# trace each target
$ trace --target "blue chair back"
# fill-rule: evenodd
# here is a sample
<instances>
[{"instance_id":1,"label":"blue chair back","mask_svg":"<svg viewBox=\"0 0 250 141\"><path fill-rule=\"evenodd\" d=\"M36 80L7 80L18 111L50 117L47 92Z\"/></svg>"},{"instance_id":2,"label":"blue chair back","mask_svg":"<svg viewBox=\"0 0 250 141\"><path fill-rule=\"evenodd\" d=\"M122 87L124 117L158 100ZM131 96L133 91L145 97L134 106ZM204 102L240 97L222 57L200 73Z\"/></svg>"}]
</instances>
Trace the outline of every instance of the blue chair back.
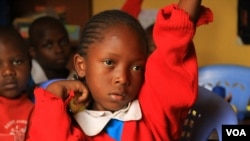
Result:
<instances>
[{"instance_id":1,"label":"blue chair back","mask_svg":"<svg viewBox=\"0 0 250 141\"><path fill-rule=\"evenodd\" d=\"M235 109L237 113L239 121L249 116L249 111L247 111L247 107L249 103L250 99L250 67L249 67L238 65L221 64L219 65L213 65L201 67L199 69L199 85L203 86L211 90L215 87L217 86L221 86L225 88L225 95L227 96L232 95L232 98L230 102Z\"/></svg>"},{"instance_id":2,"label":"blue chair back","mask_svg":"<svg viewBox=\"0 0 250 141\"><path fill-rule=\"evenodd\" d=\"M187 117L184 122L183 129L181 136L181 140L179 141L207 141L210 139L221 141L222 141L222 125L236 125L238 124L238 120L236 115L230 104L218 95L207 89L203 87L199 87L198 99L190 111ZM214 135L216 138L212 138L210 137Z\"/></svg>"}]
</instances>

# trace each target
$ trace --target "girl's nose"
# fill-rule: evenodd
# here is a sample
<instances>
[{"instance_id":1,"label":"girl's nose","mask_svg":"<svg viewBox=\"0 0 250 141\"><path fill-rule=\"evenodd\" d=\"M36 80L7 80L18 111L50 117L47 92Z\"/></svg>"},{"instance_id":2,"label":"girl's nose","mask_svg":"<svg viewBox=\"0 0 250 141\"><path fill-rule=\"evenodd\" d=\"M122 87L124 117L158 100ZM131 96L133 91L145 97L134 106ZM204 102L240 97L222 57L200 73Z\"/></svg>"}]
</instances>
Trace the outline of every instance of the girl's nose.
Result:
<instances>
[{"instance_id":1,"label":"girl's nose","mask_svg":"<svg viewBox=\"0 0 250 141\"><path fill-rule=\"evenodd\" d=\"M117 70L117 73L115 79L115 84L120 84L126 86L128 86L130 82L129 81L129 72L125 70Z\"/></svg>"},{"instance_id":2,"label":"girl's nose","mask_svg":"<svg viewBox=\"0 0 250 141\"><path fill-rule=\"evenodd\" d=\"M11 66L9 65L5 67L2 69L2 75L5 76L12 76L16 75L14 68Z\"/></svg>"},{"instance_id":3,"label":"girl's nose","mask_svg":"<svg viewBox=\"0 0 250 141\"><path fill-rule=\"evenodd\" d=\"M63 52L63 48L64 47L60 46L61 45L57 43L56 45L55 43L55 47L53 48L55 48L55 52L58 53L59 53Z\"/></svg>"}]
</instances>

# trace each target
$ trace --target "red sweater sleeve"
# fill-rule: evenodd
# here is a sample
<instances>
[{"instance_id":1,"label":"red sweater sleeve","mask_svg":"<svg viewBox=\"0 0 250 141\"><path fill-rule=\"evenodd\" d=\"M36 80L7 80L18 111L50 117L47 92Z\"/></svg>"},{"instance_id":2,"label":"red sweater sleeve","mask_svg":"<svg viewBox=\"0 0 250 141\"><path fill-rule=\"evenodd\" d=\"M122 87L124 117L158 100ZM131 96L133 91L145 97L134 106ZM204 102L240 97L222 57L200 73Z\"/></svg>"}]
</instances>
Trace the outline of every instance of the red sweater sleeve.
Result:
<instances>
[{"instance_id":1,"label":"red sweater sleeve","mask_svg":"<svg viewBox=\"0 0 250 141\"><path fill-rule=\"evenodd\" d=\"M34 92L35 94L36 99L35 104L35 108L32 114L32 116L28 129L27 141L83 141L84 139L84 135L80 129L72 123L72 121L67 112L66 107L64 103L61 98L59 98L51 94L45 90L41 88L36 88Z\"/></svg>"},{"instance_id":2,"label":"red sweater sleeve","mask_svg":"<svg viewBox=\"0 0 250 141\"><path fill-rule=\"evenodd\" d=\"M128 13L133 16L133 17L137 19L139 14L141 10L141 7L143 0L126 0L126 1L122 7L121 10L122 10Z\"/></svg>"},{"instance_id":3,"label":"red sweater sleeve","mask_svg":"<svg viewBox=\"0 0 250 141\"><path fill-rule=\"evenodd\" d=\"M173 141L178 140L180 133L180 126L190 108L194 103L197 97L198 89L198 83L197 60L194 45L192 41L195 33L196 27L192 21L190 21L187 13L177 7L177 5L172 5L161 9L158 13L153 33L154 40L156 45L156 49L150 56L147 62L145 76L145 82L139 96L139 99L145 119L149 124L156 137L156 140L160 140L168 138ZM212 19L212 14L210 10L203 7L204 8L198 23L202 24L210 22Z\"/></svg>"}]
</instances>

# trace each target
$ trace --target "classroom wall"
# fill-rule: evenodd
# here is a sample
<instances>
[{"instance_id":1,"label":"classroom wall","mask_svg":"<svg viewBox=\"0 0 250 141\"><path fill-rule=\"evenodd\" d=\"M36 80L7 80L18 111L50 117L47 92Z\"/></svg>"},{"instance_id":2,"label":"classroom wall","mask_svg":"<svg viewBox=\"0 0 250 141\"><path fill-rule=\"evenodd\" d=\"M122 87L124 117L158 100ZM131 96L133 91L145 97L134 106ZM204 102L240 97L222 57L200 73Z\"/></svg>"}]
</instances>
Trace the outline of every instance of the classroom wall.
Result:
<instances>
[{"instance_id":1,"label":"classroom wall","mask_svg":"<svg viewBox=\"0 0 250 141\"><path fill-rule=\"evenodd\" d=\"M214 22L207 25L200 26L197 30L194 40L196 47L197 54L198 58L198 62L199 66L203 66L213 64L238 64L243 65L250 66L250 45L243 45L240 41L237 35L237 0L203 0L203 5L207 6L213 11L214 15ZM120 8L125 1L126 0L93 0L93 12L94 14L106 9ZM144 9L158 9L161 7L174 2L178 2L178 0L144 0L142 7Z\"/></svg>"}]
</instances>

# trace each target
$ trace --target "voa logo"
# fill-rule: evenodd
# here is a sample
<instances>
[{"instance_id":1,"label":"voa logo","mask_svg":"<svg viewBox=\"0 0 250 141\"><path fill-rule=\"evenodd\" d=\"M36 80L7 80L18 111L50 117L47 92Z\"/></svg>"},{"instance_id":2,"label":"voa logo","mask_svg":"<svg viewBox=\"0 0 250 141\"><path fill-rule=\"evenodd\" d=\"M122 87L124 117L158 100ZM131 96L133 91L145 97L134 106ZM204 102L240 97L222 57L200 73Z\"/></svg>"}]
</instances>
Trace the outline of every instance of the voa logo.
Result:
<instances>
[{"instance_id":1,"label":"voa logo","mask_svg":"<svg viewBox=\"0 0 250 141\"><path fill-rule=\"evenodd\" d=\"M245 130L243 129L226 129L227 136L247 136Z\"/></svg>"}]
</instances>

